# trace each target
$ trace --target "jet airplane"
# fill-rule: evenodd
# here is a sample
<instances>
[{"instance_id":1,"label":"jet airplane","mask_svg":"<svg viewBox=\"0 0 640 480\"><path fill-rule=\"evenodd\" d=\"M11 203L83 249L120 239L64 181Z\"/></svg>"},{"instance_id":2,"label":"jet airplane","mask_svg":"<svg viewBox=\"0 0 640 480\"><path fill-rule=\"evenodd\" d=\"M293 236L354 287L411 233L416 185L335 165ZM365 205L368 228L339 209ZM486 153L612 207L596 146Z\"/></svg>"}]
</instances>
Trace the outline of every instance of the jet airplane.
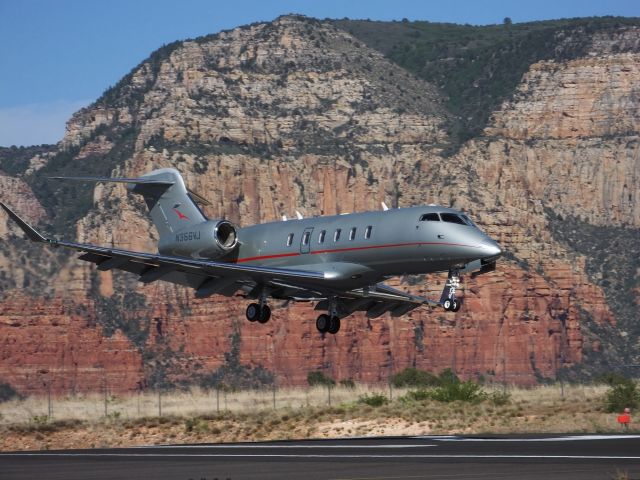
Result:
<instances>
[{"instance_id":1,"label":"jet airplane","mask_svg":"<svg viewBox=\"0 0 640 480\"><path fill-rule=\"evenodd\" d=\"M159 236L158 253L140 252L53 239L42 235L4 204L0 205L25 233L30 240L81 252L80 259L96 264L100 271L118 269L133 273L145 284L161 280L194 288L196 297L202 298L217 294L228 296L239 294L253 300L245 310L248 321L264 323L270 320L271 310L267 303L269 298L291 301L316 302L315 309L326 312L317 316L316 327L322 333L338 333L342 319L357 311L365 311L368 317L375 318L387 312L396 317L424 305L457 312L462 304L456 293L463 273L480 274L494 270L502 251L498 244L478 228L465 214L450 208L432 205L321 217L305 218L254 225L240 228L225 219L208 219L197 204L208 204L204 198L187 188L180 173L172 168L162 168L136 178L68 177L65 180L125 183L130 192L143 196ZM439 301L401 291L384 284L386 279L407 274L424 274L448 271L448 277Z\"/></svg>"}]
</instances>

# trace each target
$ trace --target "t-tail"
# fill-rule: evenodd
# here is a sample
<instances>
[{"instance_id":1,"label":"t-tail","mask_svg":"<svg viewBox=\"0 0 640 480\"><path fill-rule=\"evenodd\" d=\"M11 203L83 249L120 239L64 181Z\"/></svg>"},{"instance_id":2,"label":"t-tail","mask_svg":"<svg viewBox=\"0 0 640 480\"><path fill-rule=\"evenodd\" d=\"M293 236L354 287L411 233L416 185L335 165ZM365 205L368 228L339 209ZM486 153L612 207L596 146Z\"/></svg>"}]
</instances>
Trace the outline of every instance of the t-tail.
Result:
<instances>
[{"instance_id":1,"label":"t-tail","mask_svg":"<svg viewBox=\"0 0 640 480\"><path fill-rule=\"evenodd\" d=\"M198 194L187 188L181 175L175 168L163 168L148 173L136 178L82 177L51 177L59 179L85 181L125 183L130 192L142 195L149 210L150 215L159 235L159 248L160 253L215 258L233 249L237 242L235 228L228 221L208 220L200 209L197 204L209 205L208 201ZM209 240L206 245L201 245L197 240ZM214 245L209 244L215 239Z\"/></svg>"}]
</instances>

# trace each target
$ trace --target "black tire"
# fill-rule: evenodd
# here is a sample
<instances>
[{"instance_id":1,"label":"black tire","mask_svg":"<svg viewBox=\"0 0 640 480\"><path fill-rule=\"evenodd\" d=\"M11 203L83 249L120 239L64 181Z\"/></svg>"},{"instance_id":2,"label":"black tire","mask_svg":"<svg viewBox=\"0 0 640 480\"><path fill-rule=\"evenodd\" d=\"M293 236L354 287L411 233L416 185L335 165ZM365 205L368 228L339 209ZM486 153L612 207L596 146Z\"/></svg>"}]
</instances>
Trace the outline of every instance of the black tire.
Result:
<instances>
[{"instance_id":1,"label":"black tire","mask_svg":"<svg viewBox=\"0 0 640 480\"><path fill-rule=\"evenodd\" d=\"M336 316L332 316L334 317L330 317L328 332L328 333L333 334L337 334L340 329L340 318Z\"/></svg>"},{"instance_id":2,"label":"black tire","mask_svg":"<svg viewBox=\"0 0 640 480\"><path fill-rule=\"evenodd\" d=\"M452 307L452 311L455 312L459 311L462 305L462 301L459 299L455 299Z\"/></svg>"},{"instance_id":3,"label":"black tire","mask_svg":"<svg viewBox=\"0 0 640 480\"><path fill-rule=\"evenodd\" d=\"M271 310L269 306L268 305L264 305L261 310L260 313L258 320L259 323L264 324L268 322L271 316Z\"/></svg>"},{"instance_id":4,"label":"black tire","mask_svg":"<svg viewBox=\"0 0 640 480\"><path fill-rule=\"evenodd\" d=\"M246 317L250 322L254 322L257 321L260 315L260 309L258 304L256 303L250 303L246 310Z\"/></svg>"},{"instance_id":5,"label":"black tire","mask_svg":"<svg viewBox=\"0 0 640 480\"><path fill-rule=\"evenodd\" d=\"M451 299L446 299L443 303L443 308L447 311L451 311L452 306L452 302Z\"/></svg>"},{"instance_id":6,"label":"black tire","mask_svg":"<svg viewBox=\"0 0 640 480\"><path fill-rule=\"evenodd\" d=\"M326 314L322 314L317 317L316 323L316 327L317 329L320 333L324 333L328 332L330 325L330 317Z\"/></svg>"}]
</instances>

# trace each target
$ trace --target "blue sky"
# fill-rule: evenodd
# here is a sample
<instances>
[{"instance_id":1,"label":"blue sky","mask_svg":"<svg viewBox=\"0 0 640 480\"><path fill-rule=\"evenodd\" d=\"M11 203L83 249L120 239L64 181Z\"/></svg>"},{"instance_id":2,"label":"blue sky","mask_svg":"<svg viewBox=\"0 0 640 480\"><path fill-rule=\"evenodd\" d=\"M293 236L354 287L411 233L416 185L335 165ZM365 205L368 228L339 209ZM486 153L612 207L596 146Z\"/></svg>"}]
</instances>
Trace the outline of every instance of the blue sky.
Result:
<instances>
[{"instance_id":1,"label":"blue sky","mask_svg":"<svg viewBox=\"0 0 640 480\"><path fill-rule=\"evenodd\" d=\"M319 18L369 18L373 20L403 19L478 24L501 23L506 15L516 22L569 17L603 15L640 16L640 3L636 0L540 0L533 2L498 0L448 0L444 1L392 0L285 0L281 1L255 0L220 1L216 0L0 0L0 63L2 70L0 77L0 146L54 143L62 138L65 122L73 112L90 103L161 45L180 39L191 38L257 21L267 21L287 13L298 13Z\"/></svg>"}]
</instances>

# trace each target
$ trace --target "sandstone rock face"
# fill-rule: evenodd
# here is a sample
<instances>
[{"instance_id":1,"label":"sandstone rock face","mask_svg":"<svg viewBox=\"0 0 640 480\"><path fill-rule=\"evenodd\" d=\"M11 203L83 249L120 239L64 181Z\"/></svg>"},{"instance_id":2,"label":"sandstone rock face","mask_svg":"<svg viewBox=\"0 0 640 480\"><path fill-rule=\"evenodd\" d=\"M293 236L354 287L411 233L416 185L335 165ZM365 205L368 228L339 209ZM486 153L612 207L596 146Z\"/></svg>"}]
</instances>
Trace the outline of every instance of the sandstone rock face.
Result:
<instances>
[{"instance_id":1,"label":"sandstone rock face","mask_svg":"<svg viewBox=\"0 0 640 480\"><path fill-rule=\"evenodd\" d=\"M113 167L113 176L136 176L155 168L171 166L180 169L188 185L213 202L205 211L210 218L228 218L242 225L275 220L299 210L307 216L378 209L382 200L395 207L436 203L465 210L509 251L494 273L467 280L462 311L454 314L420 308L401 318L349 316L338 336L320 336L314 325L317 314L307 303L275 308L271 323L257 326L244 321L245 302L236 298L194 299L191 291L159 282L143 287L127 274L102 272L71 257L40 253L47 275L6 254L1 268L7 277L34 278L24 291L24 281L7 284L0 307L0 379L25 392L44 389L42 378L51 375L60 391L96 390L106 374L111 388L124 391L152 385L160 379L188 382L228 364L235 339L240 339L239 364L274 371L278 385L305 384L308 371L321 370L335 378L384 383L390 374L410 365L434 371L451 367L464 378L478 377L527 385L577 365L602 346L600 340L585 331L585 323L615 332L617 320L601 286L587 272L587 258L553 236L549 211L582 218L596 226L640 226L638 144L638 32L631 27L612 37L594 39L589 56L569 61L547 61L532 65L512 99L496 112L483 137L468 141L453 158L440 154L448 142L443 101L435 87L416 79L330 24L286 16L268 24L260 24L166 47L136 69L98 102L76 113L70 121L60 151L76 148L78 166L105 157ZM156 238L140 199L128 195L121 185L96 185L92 207L61 234L83 241L153 252ZM35 224L49 216L20 179L1 177L12 188L8 201ZM397 279L394 285L419 293L439 296L443 275L419 279ZM23 244L3 236L2 252L17 252ZM127 151L122 138L132 139Z\"/></svg>"}]
</instances>

